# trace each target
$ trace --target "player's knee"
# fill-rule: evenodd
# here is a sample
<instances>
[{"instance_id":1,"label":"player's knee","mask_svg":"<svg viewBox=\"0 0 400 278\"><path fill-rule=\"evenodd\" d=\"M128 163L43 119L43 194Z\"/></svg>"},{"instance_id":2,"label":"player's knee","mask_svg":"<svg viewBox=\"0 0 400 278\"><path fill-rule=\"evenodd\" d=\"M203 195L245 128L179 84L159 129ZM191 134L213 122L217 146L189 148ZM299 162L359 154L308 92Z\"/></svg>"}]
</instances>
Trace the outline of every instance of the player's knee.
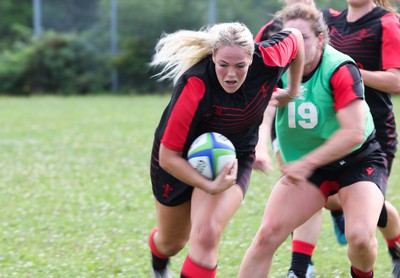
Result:
<instances>
[{"instance_id":1,"label":"player's knee","mask_svg":"<svg viewBox=\"0 0 400 278\"><path fill-rule=\"evenodd\" d=\"M191 237L191 241L196 241L199 245L208 250L217 248L219 242L222 235L222 227L217 223L209 222L211 223L203 224L196 228L197 227L192 227Z\"/></svg>"},{"instance_id":2,"label":"player's knee","mask_svg":"<svg viewBox=\"0 0 400 278\"><path fill-rule=\"evenodd\" d=\"M185 246L188 241L188 235L184 235L184 234L172 236L170 235L166 235L160 234L158 238L158 246L159 250L163 255L168 256L173 256L179 253Z\"/></svg>"},{"instance_id":3,"label":"player's knee","mask_svg":"<svg viewBox=\"0 0 400 278\"><path fill-rule=\"evenodd\" d=\"M358 228L347 229L349 228L347 226L346 229L346 238L349 245L354 251L361 253L367 253L370 251L368 250L373 250L374 245L376 244L375 231L373 228L369 229L363 225L359 225Z\"/></svg>"},{"instance_id":4,"label":"player's knee","mask_svg":"<svg viewBox=\"0 0 400 278\"><path fill-rule=\"evenodd\" d=\"M166 242L163 243L163 254L167 256L173 256L179 253L185 246L187 242L187 239L173 239L173 240Z\"/></svg>"},{"instance_id":5,"label":"player's knee","mask_svg":"<svg viewBox=\"0 0 400 278\"><path fill-rule=\"evenodd\" d=\"M276 223L275 224L271 223L266 224L264 223L260 228L254 240L253 245L254 250L259 254L261 254L272 251L278 247L282 242L281 238L285 238L286 237L282 234L283 232L280 225Z\"/></svg>"}]
</instances>

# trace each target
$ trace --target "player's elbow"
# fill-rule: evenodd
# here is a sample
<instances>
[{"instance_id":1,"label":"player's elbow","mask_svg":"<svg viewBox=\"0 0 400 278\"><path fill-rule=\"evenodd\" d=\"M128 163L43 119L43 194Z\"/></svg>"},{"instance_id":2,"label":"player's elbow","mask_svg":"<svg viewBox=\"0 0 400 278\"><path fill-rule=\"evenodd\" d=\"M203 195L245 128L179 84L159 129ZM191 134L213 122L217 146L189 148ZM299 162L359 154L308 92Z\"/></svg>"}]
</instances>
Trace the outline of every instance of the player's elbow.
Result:
<instances>
[{"instance_id":1,"label":"player's elbow","mask_svg":"<svg viewBox=\"0 0 400 278\"><path fill-rule=\"evenodd\" d=\"M365 132L364 128L354 128L350 133L349 131L349 135L350 141L352 146L356 146L364 142L365 140Z\"/></svg>"},{"instance_id":2,"label":"player's elbow","mask_svg":"<svg viewBox=\"0 0 400 278\"><path fill-rule=\"evenodd\" d=\"M159 163L160 167L164 169L165 171L168 167L168 158L167 160L164 156L160 155L159 158Z\"/></svg>"},{"instance_id":3,"label":"player's elbow","mask_svg":"<svg viewBox=\"0 0 400 278\"><path fill-rule=\"evenodd\" d=\"M399 82L395 85L397 86L393 86L393 94L397 94L400 95L400 79Z\"/></svg>"},{"instance_id":4,"label":"player's elbow","mask_svg":"<svg viewBox=\"0 0 400 278\"><path fill-rule=\"evenodd\" d=\"M169 172L172 167L173 169L173 163L174 159L170 159L172 158L164 155L160 155L159 158L159 164L161 168L168 172Z\"/></svg>"},{"instance_id":5,"label":"player's elbow","mask_svg":"<svg viewBox=\"0 0 400 278\"><path fill-rule=\"evenodd\" d=\"M174 164L176 160L175 159L176 157L180 157L181 153L174 151L166 147L162 144L161 144L159 152L159 157L158 155L159 163L160 167L164 169L165 171L169 171L169 169L173 168L173 164Z\"/></svg>"}]
</instances>

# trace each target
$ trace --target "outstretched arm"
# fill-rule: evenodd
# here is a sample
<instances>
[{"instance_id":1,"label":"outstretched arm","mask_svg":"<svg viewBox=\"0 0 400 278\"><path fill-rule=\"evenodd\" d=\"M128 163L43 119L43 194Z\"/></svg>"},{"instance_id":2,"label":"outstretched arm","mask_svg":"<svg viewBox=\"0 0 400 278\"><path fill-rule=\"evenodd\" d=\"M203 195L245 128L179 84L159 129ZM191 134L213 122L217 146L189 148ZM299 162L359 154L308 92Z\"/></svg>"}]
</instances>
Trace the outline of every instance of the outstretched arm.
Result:
<instances>
[{"instance_id":1,"label":"outstretched arm","mask_svg":"<svg viewBox=\"0 0 400 278\"><path fill-rule=\"evenodd\" d=\"M373 88L386 93L393 94L400 94L400 69L392 68L385 71L376 71L360 70L366 86Z\"/></svg>"}]
</instances>

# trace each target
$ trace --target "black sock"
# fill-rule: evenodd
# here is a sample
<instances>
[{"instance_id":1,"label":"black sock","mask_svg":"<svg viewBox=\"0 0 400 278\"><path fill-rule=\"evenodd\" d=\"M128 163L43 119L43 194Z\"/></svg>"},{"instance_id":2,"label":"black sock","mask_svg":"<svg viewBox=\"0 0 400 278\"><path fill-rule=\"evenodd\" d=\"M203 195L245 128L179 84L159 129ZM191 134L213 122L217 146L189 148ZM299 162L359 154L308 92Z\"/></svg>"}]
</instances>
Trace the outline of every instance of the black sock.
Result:
<instances>
[{"instance_id":1,"label":"black sock","mask_svg":"<svg viewBox=\"0 0 400 278\"><path fill-rule=\"evenodd\" d=\"M338 217L343 215L343 210L341 209L337 210L330 210L331 215L334 217Z\"/></svg>"},{"instance_id":2,"label":"black sock","mask_svg":"<svg viewBox=\"0 0 400 278\"><path fill-rule=\"evenodd\" d=\"M296 252L293 252L292 254L292 258L290 270L291 270L300 278L305 278L306 276L308 266L311 262L311 256L304 254Z\"/></svg>"},{"instance_id":3,"label":"black sock","mask_svg":"<svg viewBox=\"0 0 400 278\"><path fill-rule=\"evenodd\" d=\"M388 250L393 260L396 259L400 259L400 253L398 249L399 248L393 247L388 247Z\"/></svg>"},{"instance_id":4,"label":"black sock","mask_svg":"<svg viewBox=\"0 0 400 278\"><path fill-rule=\"evenodd\" d=\"M165 269L166 269L167 265L169 261L169 258L160 258L156 256L152 253L151 252L152 258L152 266L154 270L161 271Z\"/></svg>"}]
</instances>

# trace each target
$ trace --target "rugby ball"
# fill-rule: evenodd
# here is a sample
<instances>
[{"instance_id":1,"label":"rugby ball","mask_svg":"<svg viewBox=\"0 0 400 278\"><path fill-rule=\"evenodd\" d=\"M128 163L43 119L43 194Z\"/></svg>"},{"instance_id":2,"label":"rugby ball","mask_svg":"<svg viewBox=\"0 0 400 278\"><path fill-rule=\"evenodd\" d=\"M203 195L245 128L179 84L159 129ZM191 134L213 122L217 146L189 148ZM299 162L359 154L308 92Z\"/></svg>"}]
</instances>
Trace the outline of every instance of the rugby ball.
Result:
<instances>
[{"instance_id":1,"label":"rugby ball","mask_svg":"<svg viewBox=\"0 0 400 278\"><path fill-rule=\"evenodd\" d=\"M236 152L234 146L230 140L221 134L214 132L207 132L196 138L190 147L187 159L194 169L208 179L213 180L222 170L227 164L233 165L236 158Z\"/></svg>"}]
</instances>

